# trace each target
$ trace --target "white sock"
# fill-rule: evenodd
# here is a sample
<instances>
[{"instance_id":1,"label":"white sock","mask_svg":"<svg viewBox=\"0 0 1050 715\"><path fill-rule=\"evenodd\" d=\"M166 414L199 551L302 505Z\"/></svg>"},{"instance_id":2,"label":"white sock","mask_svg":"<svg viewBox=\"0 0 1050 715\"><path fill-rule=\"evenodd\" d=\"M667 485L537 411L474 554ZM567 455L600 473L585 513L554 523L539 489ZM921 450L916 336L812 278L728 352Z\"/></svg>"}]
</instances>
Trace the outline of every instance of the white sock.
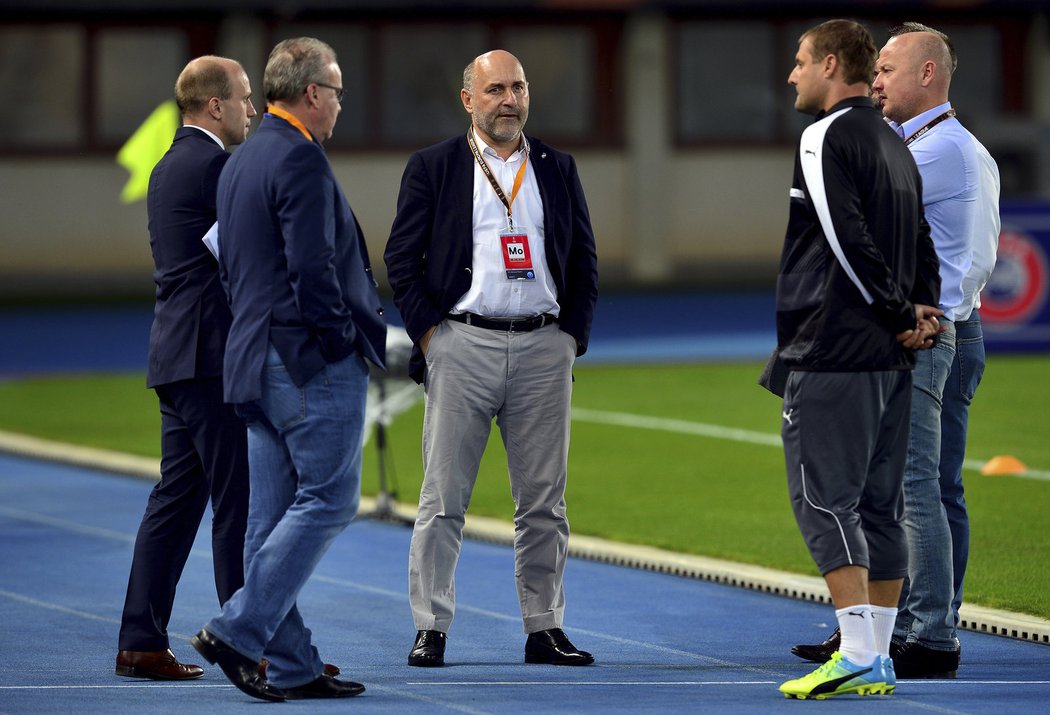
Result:
<instances>
[{"instance_id":1,"label":"white sock","mask_svg":"<svg viewBox=\"0 0 1050 715\"><path fill-rule=\"evenodd\" d=\"M879 655L889 657L889 649L895 625L898 609L896 608L884 607L872 605L871 608L873 623L876 648Z\"/></svg>"},{"instance_id":2,"label":"white sock","mask_svg":"<svg viewBox=\"0 0 1050 715\"><path fill-rule=\"evenodd\" d=\"M868 603L835 610L841 632L841 644L839 650L843 655L855 664L865 666L871 664L879 654L875 644L875 635L872 618L872 608Z\"/></svg>"}]
</instances>

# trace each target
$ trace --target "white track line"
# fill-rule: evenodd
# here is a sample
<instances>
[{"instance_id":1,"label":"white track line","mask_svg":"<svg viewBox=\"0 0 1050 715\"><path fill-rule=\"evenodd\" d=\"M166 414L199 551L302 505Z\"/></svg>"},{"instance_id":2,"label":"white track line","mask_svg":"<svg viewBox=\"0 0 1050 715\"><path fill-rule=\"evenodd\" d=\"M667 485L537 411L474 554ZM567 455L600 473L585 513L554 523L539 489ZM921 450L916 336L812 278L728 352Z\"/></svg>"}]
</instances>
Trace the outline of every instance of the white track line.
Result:
<instances>
[{"instance_id":1,"label":"white track line","mask_svg":"<svg viewBox=\"0 0 1050 715\"><path fill-rule=\"evenodd\" d=\"M742 564L577 535L570 543L570 554L576 557L701 579L824 604L830 602L823 579ZM125 463L127 455L90 449L91 455L70 459L70 451L77 452L80 448L0 431L0 450L44 460L74 463L96 469L115 470L154 480L159 478L157 461L141 460L131 469ZM741 441L768 446L780 446L780 438L776 435L692 422L578 408L574 410L574 419L627 427L661 430L714 438ZM1031 616L964 604L962 627L969 630L1046 643L1050 633L1050 622ZM132 543L133 536L43 515L0 507L0 515L100 537ZM512 543L513 527L508 521L468 515L464 533L471 538L503 544ZM415 505L395 503L396 515L410 523L415 517ZM374 509L375 499L361 497L362 514ZM210 558L210 554L194 549L191 555ZM353 584L366 592L371 588L363 584ZM392 593L375 590L387 596Z\"/></svg>"},{"instance_id":2,"label":"white track line","mask_svg":"<svg viewBox=\"0 0 1050 715\"><path fill-rule=\"evenodd\" d=\"M764 685L775 684L781 681L761 680L739 681L553 681L523 681L407 681L404 685L415 686L496 686L500 687L513 686L665 686L708 686L731 685ZM955 679L913 679L897 681L897 687L919 685L929 686L1002 685L1049 685L1050 681L1046 680L1021 681L1015 680L977 680Z\"/></svg>"},{"instance_id":3,"label":"white track line","mask_svg":"<svg viewBox=\"0 0 1050 715\"><path fill-rule=\"evenodd\" d=\"M526 681L409 681L404 684L411 686L462 686L466 687L489 686L503 687L524 686L597 686L601 687L610 686L684 686L767 685L776 684L781 681L771 680L737 681L546 681Z\"/></svg>"}]
</instances>

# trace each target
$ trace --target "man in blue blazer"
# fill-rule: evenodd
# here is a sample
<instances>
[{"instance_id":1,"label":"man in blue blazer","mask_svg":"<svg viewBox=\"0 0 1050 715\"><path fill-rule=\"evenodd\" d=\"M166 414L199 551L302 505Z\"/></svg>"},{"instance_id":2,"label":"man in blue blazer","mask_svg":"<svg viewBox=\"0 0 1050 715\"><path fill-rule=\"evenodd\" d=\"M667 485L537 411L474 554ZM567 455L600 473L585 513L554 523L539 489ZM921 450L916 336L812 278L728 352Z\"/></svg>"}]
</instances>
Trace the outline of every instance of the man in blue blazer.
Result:
<instances>
[{"instance_id":1,"label":"man in blue blazer","mask_svg":"<svg viewBox=\"0 0 1050 715\"><path fill-rule=\"evenodd\" d=\"M233 312L224 365L225 397L248 422L251 497L245 551L245 583L190 643L210 662L219 664L229 679L245 693L264 700L351 697L365 690L358 682L337 680L326 672L296 605L298 594L326 550L357 513L369 362L384 366L385 326L363 236L322 148L334 128L342 100L341 72L331 47L311 37L281 41L271 53L263 77L268 109L258 130L230 160L220 176L218 191L219 239L222 278ZM267 682L255 672L259 659L268 658Z\"/></svg>"},{"instance_id":2,"label":"man in blue blazer","mask_svg":"<svg viewBox=\"0 0 1050 715\"><path fill-rule=\"evenodd\" d=\"M585 666L595 659L571 643L562 630L564 607L563 577L569 532L564 500L569 434L572 369L575 358L586 350L597 293L597 253L585 198L573 158L521 133L529 111L528 83L518 59L499 49L478 57L465 68L461 100L472 121L465 134L415 153L406 167L385 257L394 298L415 346L410 373L425 385L424 480L410 550L408 595L418 635L407 660L412 666L441 666L455 606L454 573L461 546L464 517L494 417L507 450L511 489L515 504L515 573L526 638L525 662Z\"/></svg>"},{"instance_id":3,"label":"man in blue blazer","mask_svg":"<svg viewBox=\"0 0 1050 715\"><path fill-rule=\"evenodd\" d=\"M243 143L255 114L248 77L237 61L206 55L190 62L178 78L174 91L184 125L176 131L172 146L151 173L147 196L148 224L155 267L156 301L149 346L147 385L156 391L161 409L161 480L152 491L138 532L119 635L116 674L125 676L170 680L194 679L204 674L201 666L179 663L171 651L166 630L179 580L210 498L214 510L212 541L216 590L222 604L243 584L243 551L248 509L248 469L245 425L222 398L222 363L231 316L220 282L217 262L201 240L216 220L216 189L219 175L228 158L227 147Z\"/></svg>"}]
</instances>

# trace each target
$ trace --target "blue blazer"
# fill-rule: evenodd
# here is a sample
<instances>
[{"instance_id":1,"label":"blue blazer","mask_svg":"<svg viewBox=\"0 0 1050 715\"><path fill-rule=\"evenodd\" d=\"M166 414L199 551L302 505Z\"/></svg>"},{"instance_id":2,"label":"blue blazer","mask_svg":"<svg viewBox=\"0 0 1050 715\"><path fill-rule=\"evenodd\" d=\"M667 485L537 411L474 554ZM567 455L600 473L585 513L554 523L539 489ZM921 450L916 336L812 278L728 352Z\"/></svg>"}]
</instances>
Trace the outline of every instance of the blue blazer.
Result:
<instances>
[{"instance_id":1,"label":"blue blazer","mask_svg":"<svg viewBox=\"0 0 1050 715\"><path fill-rule=\"evenodd\" d=\"M362 233L319 142L312 141L284 119L267 113L256 132L235 152L220 175L218 190L219 241L222 280L231 301L233 320L226 349L224 377L225 401L240 404L260 398L263 366L269 343L274 345L294 382L301 386L328 364L339 361L356 352L379 366L384 366L386 328Z\"/></svg>"},{"instance_id":2,"label":"blue blazer","mask_svg":"<svg viewBox=\"0 0 1050 715\"><path fill-rule=\"evenodd\" d=\"M410 159L403 174L396 214L384 254L394 299L415 345L409 371L417 382L422 381L425 362L417 343L429 328L441 322L471 285L473 248L473 189L475 161L464 134L417 152ZM530 165L535 172L544 214L545 248L548 267L557 290L560 311L559 328L576 338L581 356L586 351L598 290L596 247L586 202L573 157L529 136L531 148Z\"/></svg>"},{"instance_id":3,"label":"blue blazer","mask_svg":"<svg viewBox=\"0 0 1050 715\"><path fill-rule=\"evenodd\" d=\"M220 173L229 156L212 138L196 128L182 127L176 131L172 145L154 169L148 183L147 206L151 249L155 265L154 276L156 295L154 318L150 334L146 385L153 387L187 379L215 377L222 375L224 347L231 322L231 314L219 279L218 264L201 239L216 220L216 189Z\"/></svg>"}]
</instances>

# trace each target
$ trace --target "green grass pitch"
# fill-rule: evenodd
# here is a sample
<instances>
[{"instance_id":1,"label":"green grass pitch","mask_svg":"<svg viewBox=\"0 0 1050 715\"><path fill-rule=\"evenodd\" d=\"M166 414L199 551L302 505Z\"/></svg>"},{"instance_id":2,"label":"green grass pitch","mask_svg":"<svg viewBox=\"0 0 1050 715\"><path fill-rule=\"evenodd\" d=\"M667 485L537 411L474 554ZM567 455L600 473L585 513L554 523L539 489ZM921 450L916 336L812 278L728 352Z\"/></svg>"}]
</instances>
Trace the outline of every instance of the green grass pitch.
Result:
<instances>
[{"instance_id":1,"label":"green grass pitch","mask_svg":"<svg viewBox=\"0 0 1050 715\"><path fill-rule=\"evenodd\" d=\"M569 469L568 510L574 532L816 575L791 514L786 491L782 451L776 442L780 426L779 401L754 384L760 363L623 366L591 366L577 365L573 402L575 411ZM972 524L971 558L966 585L966 601L1050 618L1050 570L1044 566L1050 551L1050 481L1038 478L986 477L971 469L964 474ZM0 429L154 457L159 456L159 418L153 393L145 388L143 374L132 375L52 377L0 383ZM992 356L973 406L967 458L972 462L1010 454L1045 476L1050 467L1050 380L1050 356ZM414 504L422 478L420 460L422 406L418 404L396 419L388 431L388 473L396 479L398 500ZM470 512L507 519L513 514L502 444L494 424ZM378 487L375 441L366 446L363 491L373 495ZM629 415L624 424L609 424L608 414Z\"/></svg>"}]
</instances>

